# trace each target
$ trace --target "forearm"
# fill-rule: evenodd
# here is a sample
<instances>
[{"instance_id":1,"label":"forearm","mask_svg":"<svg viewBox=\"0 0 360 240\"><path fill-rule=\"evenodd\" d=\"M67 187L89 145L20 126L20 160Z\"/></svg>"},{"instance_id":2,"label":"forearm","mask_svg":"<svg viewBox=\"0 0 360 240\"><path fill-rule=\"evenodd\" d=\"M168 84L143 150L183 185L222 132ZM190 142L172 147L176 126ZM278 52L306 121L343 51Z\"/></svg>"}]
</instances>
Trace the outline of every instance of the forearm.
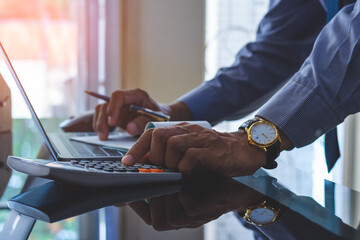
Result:
<instances>
[{"instance_id":1,"label":"forearm","mask_svg":"<svg viewBox=\"0 0 360 240\"><path fill-rule=\"evenodd\" d=\"M315 39L325 23L325 13L318 1L283 0L275 3L270 9L260 24L257 35L256 40L243 47L237 55L235 63L230 67L220 69L216 76L211 80L183 96L179 100L185 103L189 108L192 114L194 120L207 120L213 124L226 119L235 119L247 115L260 107L298 70L305 59L310 53Z\"/></svg>"},{"instance_id":2,"label":"forearm","mask_svg":"<svg viewBox=\"0 0 360 240\"><path fill-rule=\"evenodd\" d=\"M360 26L360 1L355 4L346 7L327 25L319 36L314 46L313 51L300 70L294 76L258 113L258 115L267 119L276 125L289 137L296 147L302 147L312 142L317 138L330 130L340 123L349 115L360 111L360 106L359 102L360 96L360 83L359 79L360 73L360 54L360 32L358 26Z\"/></svg>"}]
</instances>

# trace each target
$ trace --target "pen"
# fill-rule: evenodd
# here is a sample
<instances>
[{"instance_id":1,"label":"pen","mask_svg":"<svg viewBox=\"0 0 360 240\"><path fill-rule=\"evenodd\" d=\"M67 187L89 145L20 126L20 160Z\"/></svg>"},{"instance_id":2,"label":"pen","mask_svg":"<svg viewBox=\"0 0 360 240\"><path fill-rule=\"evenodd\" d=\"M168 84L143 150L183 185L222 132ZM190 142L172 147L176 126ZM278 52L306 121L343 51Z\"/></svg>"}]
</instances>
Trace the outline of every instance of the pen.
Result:
<instances>
[{"instance_id":1,"label":"pen","mask_svg":"<svg viewBox=\"0 0 360 240\"><path fill-rule=\"evenodd\" d=\"M157 112L153 111L149 109L140 107L135 105L130 105L129 107L129 111L135 112L139 114L145 115L157 121L168 121L170 120L170 116ZM104 100L108 102L110 101L110 97L94 92L86 90L84 92L94 97Z\"/></svg>"},{"instance_id":2,"label":"pen","mask_svg":"<svg viewBox=\"0 0 360 240\"><path fill-rule=\"evenodd\" d=\"M85 93L86 93L94 97L104 100L108 102L110 101L110 97L94 92L86 90L85 89Z\"/></svg>"}]
</instances>

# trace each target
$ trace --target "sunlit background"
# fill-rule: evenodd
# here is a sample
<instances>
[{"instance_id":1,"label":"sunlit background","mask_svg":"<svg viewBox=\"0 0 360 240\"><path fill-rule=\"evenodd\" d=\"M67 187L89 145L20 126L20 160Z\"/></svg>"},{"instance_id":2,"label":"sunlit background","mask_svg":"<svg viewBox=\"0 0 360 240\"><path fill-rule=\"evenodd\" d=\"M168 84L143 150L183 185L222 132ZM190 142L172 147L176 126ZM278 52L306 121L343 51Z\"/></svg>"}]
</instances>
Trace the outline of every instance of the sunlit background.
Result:
<instances>
[{"instance_id":1,"label":"sunlit background","mask_svg":"<svg viewBox=\"0 0 360 240\"><path fill-rule=\"evenodd\" d=\"M0 39L8 54L12 61L13 65L40 117L63 116L67 116L74 112L75 107L72 103L76 102L76 92L75 88L77 79L78 43L78 34L79 30L78 19L78 11L79 6L78 1L64 0L36 0L31 2L24 0L16 0L8 1L2 0L0 3ZM27 110L20 95L16 94L13 98L14 103L12 109L13 117L17 118L30 117Z\"/></svg>"},{"instance_id":2,"label":"sunlit background","mask_svg":"<svg viewBox=\"0 0 360 240\"><path fill-rule=\"evenodd\" d=\"M16 71L38 114L42 118L71 116L76 110L76 89L78 77L78 65L79 7L79 1L67 0L35 0L31 1L21 0L14 0L10 1L0 0L0 39L9 56ZM25 122L14 121L14 127L20 131L13 131L14 146L12 154L27 157L33 157L39 149L43 141L37 132L32 132L27 129L36 129L31 119ZM57 223L47 224L38 221L29 239L78 239L78 221L74 218ZM30 118L30 114L24 100L17 90L15 84L8 71L3 71L6 66L2 63L0 67L5 78L12 91L12 114L14 119ZM26 176L18 173L13 173L4 197L10 197L16 195L22 187ZM0 229L2 229L9 212L3 209L0 213Z\"/></svg>"},{"instance_id":3,"label":"sunlit background","mask_svg":"<svg viewBox=\"0 0 360 240\"><path fill-rule=\"evenodd\" d=\"M119 71L115 66L108 70L112 63L119 65L112 55L116 50L110 44L118 41L116 31L122 27L116 25L116 18L121 14L119 10L111 15L109 11L119 9L120 0L0 0L0 39L8 54L20 79L34 106L39 117L43 119L56 117L62 119L93 108L99 101L85 96L84 90L89 89L109 94L121 79L117 77L107 81L106 77L109 73ZM206 4L205 10L206 14L204 60L204 81L211 79L219 68L232 64L235 55L242 46L255 38L256 27L268 8L268 0L205 0ZM16 120L14 124L25 133L12 137L25 140L19 145L14 147L13 155L35 156L42 143L41 135L35 138L26 130L34 126L28 110L14 83L9 75L5 77L12 90L12 114L14 119L28 119L24 125L18 126ZM282 154L296 167L310 169L314 177L323 176L328 177L323 156L323 143L321 139L314 144L291 153ZM79 219L75 218L53 224L37 223L30 239L79 239ZM240 227L238 221L230 214L226 214L219 221L208 224L205 228L205 240L220 239L236 239ZM5 194L7 198L15 195L21 189L25 176L15 172L10 180L9 189ZM243 120L221 123L215 128L225 131L231 131L237 128ZM8 215L8 210L0 210L0 232ZM323 190L320 186L312 190L318 194L318 201L323 202ZM342 178L342 166L336 166L338 177ZM217 235L216 229L221 229L222 236ZM105 231L99 229L100 235ZM0 68L6 68L3 64Z\"/></svg>"}]
</instances>

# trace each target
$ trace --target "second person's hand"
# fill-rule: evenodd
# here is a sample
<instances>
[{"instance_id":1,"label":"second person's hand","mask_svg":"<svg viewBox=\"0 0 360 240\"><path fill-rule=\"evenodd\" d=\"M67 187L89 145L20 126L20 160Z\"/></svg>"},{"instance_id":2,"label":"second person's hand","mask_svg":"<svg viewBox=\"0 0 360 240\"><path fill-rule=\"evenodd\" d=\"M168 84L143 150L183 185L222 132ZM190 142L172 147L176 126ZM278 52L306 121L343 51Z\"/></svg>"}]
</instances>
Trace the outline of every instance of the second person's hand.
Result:
<instances>
[{"instance_id":1,"label":"second person's hand","mask_svg":"<svg viewBox=\"0 0 360 240\"><path fill-rule=\"evenodd\" d=\"M184 103L178 102L168 105L159 104L150 97L148 93L140 89L135 89L131 90L118 90L112 93L109 103L100 104L96 106L93 123L93 128L97 133L101 141L102 140L107 140L109 133L109 127L114 127L118 126L126 130L130 135L135 136L142 134L147 122L152 121L150 117L138 114L129 110L129 105L135 105L141 107L150 109L154 111L157 111L170 116L172 121L192 120L192 116L190 111Z\"/></svg>"},{"instance_id":2,"label":"second person's hand","mask_svg":"<svg viewBox=\"0 0 360 240\"><path fill-rule=\"evenodd\" d=\"M155 101L144 91L140 89L134 89L132 90L118 90L112 93L110 101L106 103L97 105L95 111L93 123L93 127L101 140L107 140L109 133L109 127L114 127L118 126L126 130L132 136L140 135L142 133L147 122L151 121L151 118L136 113L129 110L129 106L133 104L142 107L147 108L167 114L169 114L170 108L159 104Z\"/></svg>"}]
</instances>

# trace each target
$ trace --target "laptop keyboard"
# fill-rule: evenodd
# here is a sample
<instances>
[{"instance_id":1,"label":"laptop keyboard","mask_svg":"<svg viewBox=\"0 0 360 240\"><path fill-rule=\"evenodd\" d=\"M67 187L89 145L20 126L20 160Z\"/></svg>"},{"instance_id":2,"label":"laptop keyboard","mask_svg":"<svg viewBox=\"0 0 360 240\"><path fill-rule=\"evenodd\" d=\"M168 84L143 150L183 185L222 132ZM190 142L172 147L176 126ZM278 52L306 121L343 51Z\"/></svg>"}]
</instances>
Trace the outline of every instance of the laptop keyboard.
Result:
<instances>
[{"instance_id":1,"label":"laptop keyboard","mask_svg":"<svg viewBox=\"0 0 360 240\"><path fill-rule=\"evenodd\" d=\"M132 166L126 166L122 165L121 161L109 161L89 160L71 160L70 163L73 166L84 169L101 171L108 172L120 173L123 172L150 172L154 173L169 172L176 172L176 171L168 169L162 168L158 166L147 164L142 164L138 163Z\"/></svg>"},{"instance_id":2,"label":"laptop keyboard","mask_svg":"<svg viewBox=\"0 0 360 240\"><path fill-rule=\"evenodd\" d=\"M79 142L69 140L65 135L60 135L63 140L63 142L67 149L73 157L90 156L94 156L99 157L104 156L102 157L111 156L117 156L120 158L124 156L124 155L125 154L120 151L112 149L106 148L96 145L86 144Z\"/></svg>"}]
</instances>

